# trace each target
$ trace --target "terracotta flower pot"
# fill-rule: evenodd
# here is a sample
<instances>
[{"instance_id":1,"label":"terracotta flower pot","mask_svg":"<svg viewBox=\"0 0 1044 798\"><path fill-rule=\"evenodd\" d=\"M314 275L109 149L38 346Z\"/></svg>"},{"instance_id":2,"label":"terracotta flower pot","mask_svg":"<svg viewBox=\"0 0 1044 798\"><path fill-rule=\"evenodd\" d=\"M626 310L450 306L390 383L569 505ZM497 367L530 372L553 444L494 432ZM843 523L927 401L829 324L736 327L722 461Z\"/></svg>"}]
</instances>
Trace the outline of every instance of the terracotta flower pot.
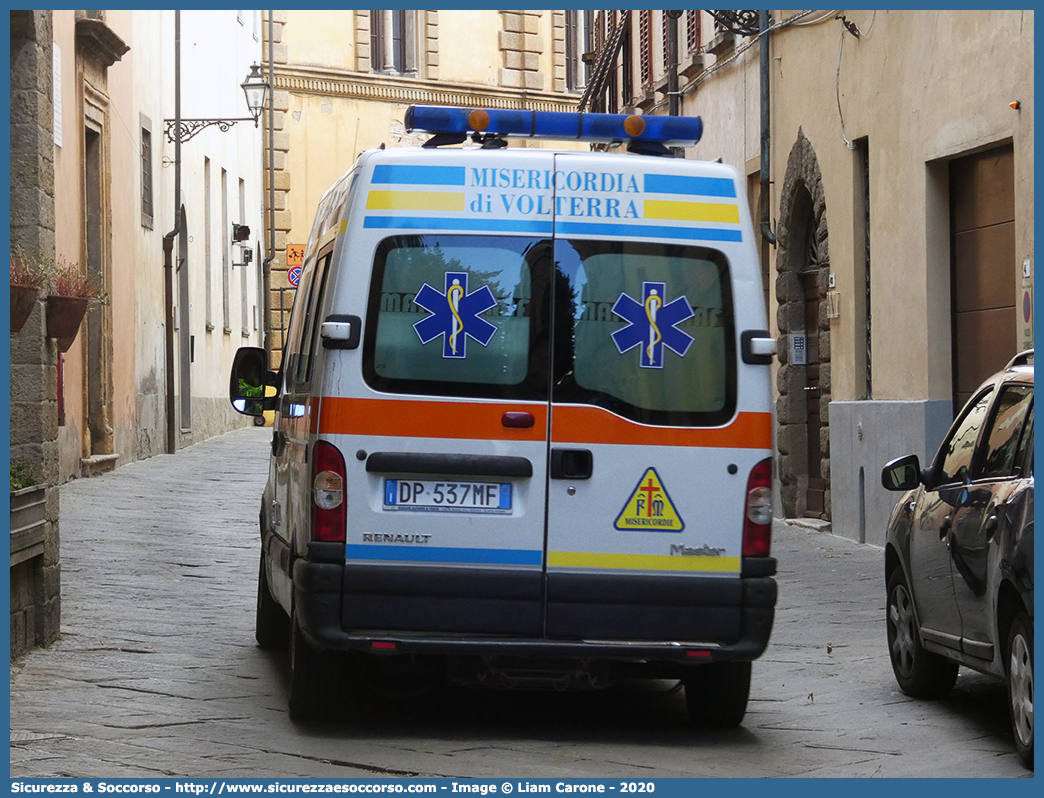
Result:
<instances>
[{"instance_id":1,"label":"terracotta flower pot","mask_svg":"<svg viewBox=\"0 0 1044 798\"><path fill-rule=\"evenodd\" d=\"M47 333L49 337L57 339L59 351L66 352L75 339L85 315L89 300L84 297L71 297L52 295L47 297L46 303L47 315Z\"/></svg>"},{"instance_id":2,"label":"terracotta flower pot","mask_svg":"<svg viewBox=\"0 0 1044 798\"><path fill-rule=\"evenodd\" d=\"M31 313L37 300L39 291L36 287L11 284L10 289L11 333L17 332L23 327Z\"/></svg>"}]
</instances>

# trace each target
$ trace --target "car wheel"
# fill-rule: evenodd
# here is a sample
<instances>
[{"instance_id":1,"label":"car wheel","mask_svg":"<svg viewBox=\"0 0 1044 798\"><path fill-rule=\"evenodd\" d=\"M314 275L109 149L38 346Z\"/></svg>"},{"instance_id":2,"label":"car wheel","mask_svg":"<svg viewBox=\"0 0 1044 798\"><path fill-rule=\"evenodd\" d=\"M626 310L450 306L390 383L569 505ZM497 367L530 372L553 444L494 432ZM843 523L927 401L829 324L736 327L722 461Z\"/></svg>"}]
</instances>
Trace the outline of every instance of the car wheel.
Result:
<instances>
[{"instance_id":1,"label":"car wheel","mask_svg":"<svg viewBox=\"0 0 1044 798\"><path fill-rule=\"evenodd\" d=\"M315 651L303 636L296 619L296 614L291 614L289 644L290 677L288 705L290 717L295 720L308 720L326 717L330 709L329 703L324 701L324 691L332 687L325 677L328 670L326 652Z\"/></svg>"},{"instance_id":2,"label":"car wheel","mask_svg":"<svg viewBox=\"0 0 1044 798\"><path fill-rule=\"evenodd\" d=\"M266 649L282 648L287 644L289 627L289 619L286 613L272 596L268 585L264 551L260 555L255 622L255 638L259 647Z\"/></svg>"},{"instance_id":3,"label":"car wheel","mask_svg":"<svg viewBox=\"0 0 1044 798\"><path fill-rule=\"evenodd\" d=\"M687 707L692 723L699 726L722 728L734 728L742 722L748 702L751 676L751 663L747 661L721 661L697 667L683 679Z\"/></svg>"},{"instance_id":4,"label":"car wheel","mask_svg":"<svg viewBox=\"0 0 1044 798\"><path fill-rule=\"evenodd\" d=\"M1018 752L1027 767L1033 770L1033 640L1032 623L1025 612L1020 612L1014 620L1009 631L1007 674L1009 705L1012 728Z\"/></svg>"},{"instance_id":5,"label":"car wheel","mask_svg":"<svg viewBox=\"0 0 1044 798\"><path fill-rule=\"evenodd\" d=\"M896 680L904 693L917 698L940 698L949 694L956 680L959 668L958 663L924 649L920 641L912 599L902 567L897 567L888 582L887 593L887 639L891 663Z\"/></svg>"}]
</instances>

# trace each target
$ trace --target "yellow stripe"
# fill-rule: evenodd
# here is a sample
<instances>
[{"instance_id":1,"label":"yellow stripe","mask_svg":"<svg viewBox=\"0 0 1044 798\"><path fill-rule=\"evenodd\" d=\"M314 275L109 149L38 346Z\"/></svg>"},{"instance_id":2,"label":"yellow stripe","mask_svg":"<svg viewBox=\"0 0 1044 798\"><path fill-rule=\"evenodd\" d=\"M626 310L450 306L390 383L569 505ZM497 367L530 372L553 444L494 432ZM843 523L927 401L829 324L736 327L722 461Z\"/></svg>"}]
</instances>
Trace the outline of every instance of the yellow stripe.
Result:
<instances>
[{"instance_id":1,"label":"yellow stripe","mask_svg":"<svg viewBox=\"0 0 1044 798\"><path fill-rule=\"evenodd\" d=\"M548 556L548 567L574 567L608 569L710 572L720 572L735 573L740 571L740 557L718 557L626 554L569 552L549 551Z\"/></svg>"},{"instance_id":2,"label":"yellow stripe","mask_svg":"<svg viewBox=\"0 0 1044 798\"><path fill-rule=\"evenodd\" d=\"M340 223L338 230L338 234L342 235L347 232L348 224L348 218L344 218Z\"/></svg>"},{"instance_id":3,"label":"yellow stripe","mask_svg":"<svg viewBox=\"0 0 1044 798\"><path fill-rule=\"evenodd\" d=\"M370 210L403 210L426 211L450 211L463 212L465 208L465 194L461 192L387 191L369 191L366 208Z\"/></svg>"},{"instance_id":4,"label":"yellow stripe","mask_svg":"<svg viewBox=\"0 0 1044 798\"><path fill-rule=\"evenodd\" d=\"M705 222L715 222L735 224L739 223L738 207L734 204L705 203L678 201L646 200L644 204L645 218L652 219Z\"/></svg>"}]
</instances>

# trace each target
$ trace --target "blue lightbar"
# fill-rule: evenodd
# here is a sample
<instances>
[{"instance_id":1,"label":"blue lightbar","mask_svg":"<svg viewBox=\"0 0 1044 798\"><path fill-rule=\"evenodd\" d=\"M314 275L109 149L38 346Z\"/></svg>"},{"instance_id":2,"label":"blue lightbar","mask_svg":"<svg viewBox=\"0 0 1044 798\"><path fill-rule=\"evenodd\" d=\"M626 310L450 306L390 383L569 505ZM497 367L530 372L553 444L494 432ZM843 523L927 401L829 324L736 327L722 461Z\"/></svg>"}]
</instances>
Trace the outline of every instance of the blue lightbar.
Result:
<instances>
[{"instance_id":1,"label":"blue lightbar","mask_svg":"<svg viewBox=\"0 0 1044 798\"><path fill-rule=\"evenodd\" d=\"M702 121L700 117L690 117L508 110L472 109L435 106L413 105L406 110L405 125L407 131L465 135L471 133L487 134L497 137L518 137L599 142L654 142L667 146L694 146L702 136Z\"/></svg>"}]
</instances>

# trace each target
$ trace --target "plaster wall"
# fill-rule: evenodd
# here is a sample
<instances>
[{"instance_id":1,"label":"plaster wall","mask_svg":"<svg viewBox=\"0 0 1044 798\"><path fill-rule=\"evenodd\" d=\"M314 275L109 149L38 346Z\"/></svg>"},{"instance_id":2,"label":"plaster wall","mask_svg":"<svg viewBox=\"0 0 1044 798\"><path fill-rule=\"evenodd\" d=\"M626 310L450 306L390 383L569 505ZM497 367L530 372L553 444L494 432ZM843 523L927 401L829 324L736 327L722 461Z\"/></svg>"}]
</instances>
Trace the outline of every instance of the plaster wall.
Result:
<instances>
[{"instance_id":1,"label":"plaster wall","mask_svg":"<svg viewBox=\"0 0 1044 798\"><path fill-rule=\"evenodd\" d=\"M870 171L874 399L942 399L951 391L948 213L945 160L1010 142L1014 144L1016 165L1016 264L1020 277L1023 258L1033 258L1032 212L1033 116L1033 13L1029 11L857 11L845 12L864 34L857 40L833 20L805 28L789 28L772 36L773 163L777 181L799 127L814 146L822 173L829 220L830 261L841 300L840 317L831 324L832 345L838 353L853 353L862 343L863 328L856 326L856 303L862 301L863 257L854 156L846 141L868 138ZM842 399L861 398L863 386L852 356L833 359L833 396ZM1011 110L1007 103L1024 98L1020 111Z\"/></svg>"},{"instance_id":2,"label":"plaster wall","mask_svg":"<svg viewBox=\"0 0 1044 798\"><path fill-rule=\"evenodd\" d=\"M498 70L503 66L503 59L498 46L498 32L501 28L501 13L490 10L458 10L439 10L440 65L439 70L440 80L462 83L476 83L494 87L497 83Z\"/></svg>"},{"instance_id":3,"label":"plaster wall","mask_svg":"<svg viewBox=\"0 0 1044 798\"><path fill-rule=\"evenodd\" d=\"M112 450L118 465L166 451L166 418L163 236L175 227L174 145L166 140L164 120L174 118L174 12L170 11L106 11L105 23L131 49L108 68L104 88L108 108L103 138L103 180L109 192L103 215L109 268L105 369L111 374L106 420L112 431ZM225 133L212 126L182 145L182 198L188 214L190 307L192 417L176 441L179 447L249 422L232 412L226 398L228 370L236 349L243 344L261 344L261 300L258 243L264 228L261 210L261 131L251 121L238 123ZM249 116L241 86L251 64L260 62L260 18L258 12L184 11L181 16L182 118L236 118ZM81 68L76 59L76 33L74 12L54 12L56 40L62 55L62 147L55 147L56 217L56 253L70 262L86 262L83 182L84 142ZM86 322L64 361L65 424L58 429L61 481L91 472L84 459L94 454L87 426ZM230 267L228 332L222 315L222 247L230 251L230 262L243 262L242 253L220 221L220 169L228 173L229 221L250 225L252 262L246 267ZM210 315L219 323L207 330L206 238L203 170L206 158L212 161ZM153 215L150 223L142 211L142 127L151 129ZM243 318L243 282L246 286L246 322ZM176 391L180 397L180 369L176 366ZM240 178L243 182L243 211L240 207Z\"/></svg>"},{"instance_id":4,"label":"plaster wall","mask_svg":"<svg viewBox=\"0 0 1044 798\"><path fill-rule=\"evenodd\" d=\"M194 340L191 362L192 432L182 434L182 443L191 443L250 422L233 411L227 400L228 373L237 348L246 345L261 346L259 268L266 246L261 208L262 176L262 130L248 119L224 131L213 125L182 144L182 197L186 210L189 236L188 263L190 286L190 334ZM261 62L260 19L254 20L252 11L183 11L181 12L182 118L232 119L250 117L241 85L253 65ZM207 293L207 212L205 170L210 161L210 289ZM231 243L232 223L248 225L251 237L243 245ZM160 152L173 160L174 146L163 138ZM249 249L252 259L247 264L243 252ZM222 211L227 203L227 219Z\"/></svg>"},{"instance_id":5,"label":"plaster wall","mask_svg":"<svg viewBox=\"0 0 1044 798\"><path fill-rule=\"evenodd\" d=\"M132 157L139 151L140 139L134 106L133 77L136 71L133 12L125 10L107 11L106 23L132 48L108 69L107 81L110 109L108 124L109 176L111 183L109 231L111 260L111 279L108 287L112 342L110 366L113 390L108 398L108 421L113 431L113 451L123 463L136 459L137 439L136 374L137 280L145 271L133 244L140 236L140 157ZM84 453L90 454L89 439ZM82 328L80 338L86 339Z\"/></svg>"},{"instance_id":6,"label":"plaster wall","mask_svg":"<svg viewBox=\"0 0 1044 798\"><path fill-rule=\"evenodd\" d=\"M55 212L55 258L73 263L82 263L84 256L83 246L82 159L83 148L82 109L79 101L74 18L72 12L55 12L53 16L54 45L60 50L61 72L61 146L54 146ZM63 367L59 377L58 391L64 391L65 424L58 426L59 482L79 474L82 442L84 405L82 391L84 368L81 340L77 340L63 358Z\"/></svg>"},{"instance_id":7,"label":"plaster wall","mask_svg":"<svg viewBox=\"0 0 1044 798\"><path fill-rule=\"evenodd\" d=\"M294 26L298 34L293 40L295 63L305 66L336 70L354 70L356 57L355 44L356 15L371 13L365 11L299 10L293 10ZM267 60L267 49L264 54Z\"/></svg>"},{"instance_id":8,"label":"plaster wall","mask_svg":"<svg viewBox=\"0 0 1044 798\"><path fill-rule=\"evenodd\" d=\"M164 105L172 88L174 15L172 11L133 14L129 57L132 68L131 110L126 120L136 147L141 147L141 127L150 127L152 145L153 209L151 229L142 221L140 210L141 174L128 175L128 190L134 191L135 202L128 209L126 241L130 260L124 267L133 275L134 297L134 387L133 391L136 414L133 447L128 453L128 459L146 458L165 451L165 369L163 236L174 227L174 203L171 168L164 165ZM121 440L120 453L131 447ZM122 71L116 78L122 82L127 79ZM134 209L140 212L135 220Z\"/></svg>"}]
</instances>

